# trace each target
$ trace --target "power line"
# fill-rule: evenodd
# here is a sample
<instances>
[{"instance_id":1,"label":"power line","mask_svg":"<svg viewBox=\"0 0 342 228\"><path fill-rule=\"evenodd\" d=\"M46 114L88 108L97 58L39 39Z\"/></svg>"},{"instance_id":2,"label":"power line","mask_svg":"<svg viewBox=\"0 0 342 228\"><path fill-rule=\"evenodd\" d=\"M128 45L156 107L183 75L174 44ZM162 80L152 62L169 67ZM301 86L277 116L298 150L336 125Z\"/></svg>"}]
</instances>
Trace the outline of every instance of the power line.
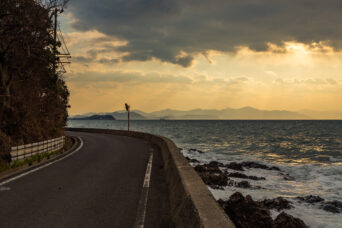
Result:
<instances>
[{"instance_id":1,"label":"power line","mask_svg":"<svg viewBox=\"0 0 342 228\"><path fill-rule=\"evenodd\" d=\"M55 57L54 59L53 68L54 72L60 75L62 75L67 72L66 71L64 65L65 64L70 64L71 62L71 56L61 30L60 25L57 20L58 18L58 13L63 13L63 6L61 7L57 5L55 5L55 7L53 11L52 10L51 18L54 17L54 28L53 33L54 41L53 52ZM60 54L57 49L57 41L61 43L61 47L59 48L63 51ZM61 58L66 60L61 61Z\"/></svg>"}]
</instances>

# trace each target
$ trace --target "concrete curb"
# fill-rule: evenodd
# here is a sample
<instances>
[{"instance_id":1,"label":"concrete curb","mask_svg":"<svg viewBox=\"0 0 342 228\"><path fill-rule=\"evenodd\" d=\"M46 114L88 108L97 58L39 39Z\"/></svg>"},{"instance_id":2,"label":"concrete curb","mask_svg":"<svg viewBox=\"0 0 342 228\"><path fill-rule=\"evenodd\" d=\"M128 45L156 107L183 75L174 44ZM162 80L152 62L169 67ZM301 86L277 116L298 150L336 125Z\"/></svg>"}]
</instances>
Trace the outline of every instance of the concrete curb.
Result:
<instances>
[{"instance_id":1,"label":"concrete curb","mask_svg":"<svg viewBox=\"0 0 342 228\"><path fill-rule=\"evenodd\" d=\"M204 183L181 153L175 143L166 137L154 135L146 133L129 131L102 129L74 128L68 128L65 130L83 132L111 134L132 137L142 139L150 142L158 146L161 151L164 163L164 168L169 189L170 211L171 218L176 228L177 227L181 227L226 228L235 228L234 225L213 197Z\"/></svg>"},{"instance_id":2,"label":"concrete curb","mask_svg":"<svg viewBox=\"0 0 342 228\"><path fill-rule=\"evenodd\" d=\"M44 165L47 163L49 163L61 158L67 155L73 151L77 148L80 142L79 142L78 138L74 137L71 137L74 142L71 148L62 154L56 156L51 159L42 161L43 162L33 164L32 166L26 166L5 174L3 175L0 174L0 182L6 181L7 180L11 178L16 176L34 169Z\"/></svg>"}]
</instances>

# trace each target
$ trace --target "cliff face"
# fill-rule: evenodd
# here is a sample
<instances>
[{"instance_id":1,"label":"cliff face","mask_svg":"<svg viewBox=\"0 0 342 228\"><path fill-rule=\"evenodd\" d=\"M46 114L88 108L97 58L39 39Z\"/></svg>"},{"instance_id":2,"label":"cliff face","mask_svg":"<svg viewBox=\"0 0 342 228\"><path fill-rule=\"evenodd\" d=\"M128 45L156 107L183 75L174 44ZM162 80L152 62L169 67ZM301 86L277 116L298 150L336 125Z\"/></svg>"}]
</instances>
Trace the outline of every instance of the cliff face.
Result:
<instances>
[{"instance_id":1,"label":"cliff face","mask_svg":"<svg viewBox=\"0 0 342 228\"><path fill-rule=\"evenodd\" d=\"M0 2L0 163L5 161L10 162L9 151L11 145L29 143L61 135L66 122L67 116L68 99L69 93L65 84L60 75L55 73L53 69L54 56L52 51L54 43L51 33L53 31L52 22L49 17L49 11L33 0L21 0L17 1L9 0L4 0Z\"/></svg>"}]
</instances>

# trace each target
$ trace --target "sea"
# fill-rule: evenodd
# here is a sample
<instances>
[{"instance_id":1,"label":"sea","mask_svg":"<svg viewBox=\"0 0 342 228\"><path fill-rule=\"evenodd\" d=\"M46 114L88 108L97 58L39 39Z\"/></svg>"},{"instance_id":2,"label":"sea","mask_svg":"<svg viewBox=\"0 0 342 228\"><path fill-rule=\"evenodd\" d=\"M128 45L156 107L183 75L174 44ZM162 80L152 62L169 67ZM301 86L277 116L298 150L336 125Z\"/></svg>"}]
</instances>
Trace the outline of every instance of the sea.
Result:
<instances>
[{"instance_id":1,"label":"sea","mask_svg":"<svg viewBox=\"0 0 342 228\"><path fill-rule=\"evenodd\" d=\"M245 195L249 194L255 200L283 197L289 200L293 203L294 208L285 211L285 212L301 219L308 225L315 228L342 228L342 213L334 213L323 210L319 203L313 204L301 202L296 198L311 195L319 196L328 201L336 200L342 202L342 121L301 121L219 120L134 120L130 122L131 130L151 133L168 137L174 141L181 150L184 156L198 160L203 164L212 161L218 161L225 164L232 162L252 161L271 166L278 166L283 171L256 169L249 169L242 172L248 175L262 176L267 180L248 180L251 184L261 186L261 189L245 189L233 187L225 187L222 191L208 187L216 199L228 199L234 192L239 191ZM72 127L99 128L104 129L127 129L127 121L119 120L69 120L67 126ZM272 209L271 213L274 218L280 213ZM285 180L284 175L291 177Z\"/></svg>"}]
</instances>

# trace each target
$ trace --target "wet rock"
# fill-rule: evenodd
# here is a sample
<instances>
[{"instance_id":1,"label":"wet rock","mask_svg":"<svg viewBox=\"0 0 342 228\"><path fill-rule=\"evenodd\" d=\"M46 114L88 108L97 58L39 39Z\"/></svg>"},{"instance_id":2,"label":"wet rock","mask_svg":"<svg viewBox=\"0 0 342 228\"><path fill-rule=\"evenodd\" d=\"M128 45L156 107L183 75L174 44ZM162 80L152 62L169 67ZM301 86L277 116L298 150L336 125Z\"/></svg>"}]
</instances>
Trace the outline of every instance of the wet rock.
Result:
<instances>
[{"instance_id":1,"label":"wet rock","mask_svg":"<svg viewBox=\"0 0 342 228\"><path fill-rule=\"evenodd\" d=\"M223 186L215 185L211 185L209 186L213 189L220 190L224 190L224 187Z\"/></svg>"},{"instance_id":2,"label":"wet rock","mask_svg":"<svg viewBox=\"0 0 342 228\"><path fill-rule=\"evenodd\" d=\"M279 167L273 166L269 167L269 166L255 162L250 161L246 161L246 162L239 163L233 162L225 166L227 167L227 168L236 170L240 171L244 171L243 167L250 168L255 168L259 169L272 170L281 171Z\"/></svg>"},{"instance_id":3,"label":"wet rock","mask_svg":"<svg viewBox=\"0 0 342 228\"><path fill-rule=\"evenodd\" d=\"M271 166L273 167L269 167L268 170L272 170L281 171L281 169L275 166Z\"/></svg>"},{"instance_id":4,"label":"wet rock","mask_svg":"<svg viewBox=\"0 0 342 228\"><path fill-rule=\"evenodd\" d=\"M202 179L205 184L213 188L216 188L217 190L217 186L227 186L228 182L228 177L223 174L224 173L219 174L204 172L199 172L199 175Z\"/></svg>"},{"instance_id":5,"label":"wet rock","mask_svg":"<svg viewBox=\"0 0 342 228\"><path fill-rule=\"evenodd\" d=\"M189 148L189 152L196 152L201 154L205 153L203 151L191 148L190 150Z\"/></svg>"},{"instance_id":6,"label":"wet rock","mask_svg":"<svg viewBox=\"0 0 342 228\"><path fill-rule=\"evenodd\" d=\"M240 163L232 162L228 164L224 167L226 167L230 169L241 171L244 171L243 167Z\"/></svg>"},{"instance_id":7,"label":"wet rock","mask_svg":"<svg viewBox=\"0 0 342 228\"><path fill-rule=\"evenodd\" d=\"M206 172L211 173L222 174L222 171L218 168L220 167L213 166L209 166L206 164L204 165L199 165L195 166L194 170L195 168L195 172L196 171L200 173Z\"/></svg>"},{"instance_id":8,"label":"wet rock","mask_svg":"<svg viewBox=\"0 0 342 228\"><path fill-rule=\"evenodd\" d=\"M263 180L267 179L263 177L252 176L248 176L242 173L235 172L233 173L227 173L228 178L229 177L232 177L244 179L259 180Z\"/></svg>"},{"instance_id":9,"label":"wet rock","mask_svg":"<svg viewBox=\"0 0 342 228\"><path fill-rule=\"evenodd\" d=\"M274 170L281 171L280 168L279 168L275 166L268 167L267 165L262 164L255 162L250 161L246 162L242 162L242 166L244 167L251 168L263 169L268 170Z\"/></svg>"},{"instance_id":10,"label":"wet rock","mask_svg":"<svg viewBox=\"0 0 342 228\"><path fill-rule=\"evenodd\" d=\"M239 182L236 182L235 185L236 187L243 188L251 188L252 187L248 181L243 181Z\"/></svg>"},{"instance_id":11,"label":"wet rock","mask_svg":"<svg viewBox=\"0 0 342 228\"><path fill-rule=\"evenodd\" d=\"M207 166L212 167L224 167L224 164L216 161L212 161L208 164L207 165Z\"/></svg>"},{"instance_id":12,"label":"wet rock","mask_svg":"<svg viewBox=\"0 0 342 228\"><path fill-rule=\"evenodd\" d=\"M244 167L251 168L266 169L270 168L269 167L265 165L254 162L247 161L249 162L242 162L242 166Z\"/></svg>"},{"instance_id":13,"label":"wet rock","mask_svg":"<svg viewBox=\"0 0 342 228\"><path fill-rule=\"evenodd\" d=\"M311 204L321 203L320 204L320 209L333 213L342 213L342 202L338 201L326 201L322 198L319 196L309 195L307 196L301 197L297 197L298 200Z\"/></svg>"},{"instance_id":14,"label":"wet rock","mask_svg":"<svg viewBox=\"0 0 342 228\"><path fill-rule=\"evenodd\" d=\"M307 203L314 204L314 203L323 202L324 200L324 199L318 196L310 195L302 197L297 197L298 200L303 201Z\"/></svg>"},{"instance_id":15,"label":"wet rock","mask_svg":"<svg viewBox=\"0 0 342 228\"><path fill-rule=\"evenodd\" d=\"M293 208L292 203L288 200L285 199L281 197L278 197L274 199L266 199L262 201L259 201L260 205L260 206L265 207L269 209L277 209L275 210L279 211L286 209L290 209Z\"/></svg>"},{"instance_id":16,"label":"wet rock","mask_svg":"<svg viewBox=\"0 0 342 228\"><path fill-rule=\"evenodd\" d=\"M262 208L248 195L245 198L241 193L237 192L230 197L228 201L219 200L218 202L236 226L238 228L247 227L254 228L258 228L271 227L273 221L271 217L268 209Z\"/></svg>"},{"instance_id":17,"label":"wet rock","mask_svg":"<svg viewBox=\"0 0 342 228\"><path fill-rule=\"evenodd\" d=\"M220 199L218 202L233 222L237 228L307 228L308 226L300 219L294 217L283 212L277 216L276 220L273 220L270 215L270 210L265 206L259 202L254 201L248 194L245 198L240 192L236 192L226 201Z\"/></svg>"},{"instance_id":18,"label":"wet rock","mask_svg":"<svg viewBox=\"0 0 342 228\"><path fill-rule=\"evenodd\" d=\"M329 202L324 202L321 206L320 208L326 211L334 213L342 213L342 202L338 201L327 201Z\"/></svg>"},{"instance_id":19,"label":"wet rock","mask_svg":"<svg viewBox=\"0 0 342 228\"><path fill-rule=\"evenodd\" d=\"M184 157L189 161L187 162L194 163L198 163L200 162L196 159L192 159L188 157Z\"/></svg>"},{"instance_id":20,"label":"wet rock","mask_svg":"<svg viewBox=\"0 0 342 228\"><path fill-rule=\"evenodd\" d=\"M281 175L285 176L283 178L284 180L293 181L295 180L295 178L286 173L281 173Z\"/></svg>"},{"instance_id":21,"label":"wet rock","mask_svg":"<svg viewBox=\"0 0 342 228\"><path fill-rule=\"evenodd\" d=\"M272 228L308 228L308 227L301 219L297 218L294 217L284 212L280 213L272 224Z\"/></svg>"}]
</instances>

